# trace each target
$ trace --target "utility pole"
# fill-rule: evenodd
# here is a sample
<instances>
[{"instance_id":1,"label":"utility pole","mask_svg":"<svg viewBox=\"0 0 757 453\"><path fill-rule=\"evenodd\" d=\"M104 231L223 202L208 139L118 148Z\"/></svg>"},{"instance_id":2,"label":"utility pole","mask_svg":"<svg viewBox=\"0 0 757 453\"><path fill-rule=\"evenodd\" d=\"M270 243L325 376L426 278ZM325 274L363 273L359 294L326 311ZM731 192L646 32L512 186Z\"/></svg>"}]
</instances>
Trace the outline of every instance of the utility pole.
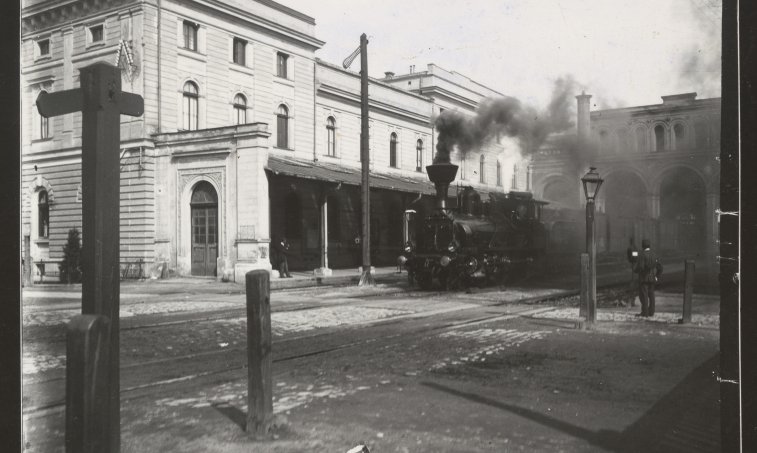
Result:
<instances>
[{"instance_id":1,"label":"utility pole","mask_svg":"<svg viewBox=\"0 0 757 453\"><path fill-rule=\"evenodd\" d=\"M375 285L370 258L370 245L371 241L370 232L370 186L369 175L370 171L369 148L369 110L368 87L368 76L367 37L365 33L360 36L361 80L361 125L360 148L362 175L361 193L362 217L362 272L358 286Z\"/></svg>"}]
</instances>

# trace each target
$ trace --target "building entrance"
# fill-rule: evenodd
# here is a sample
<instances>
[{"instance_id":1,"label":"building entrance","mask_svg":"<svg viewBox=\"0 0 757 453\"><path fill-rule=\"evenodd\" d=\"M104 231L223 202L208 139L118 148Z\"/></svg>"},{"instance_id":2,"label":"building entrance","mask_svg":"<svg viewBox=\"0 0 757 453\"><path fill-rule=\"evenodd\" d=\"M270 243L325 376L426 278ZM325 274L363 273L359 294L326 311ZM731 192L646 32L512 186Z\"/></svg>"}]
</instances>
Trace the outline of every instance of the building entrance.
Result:
<instances>
[{"instance_id":1,"label":"building entrance","mask_svg":"<svg viewBox=\"0 0 757 453\"><path fill-rule=\"evenodd\" d=\"M208 182L200 182L194 189L191 200L191 235L192 239L191 258L191 275L196 276L215 276L216 272L218 252L218 239L217 216L218 208L216 191Z\"/></svg>"}]
</instances>

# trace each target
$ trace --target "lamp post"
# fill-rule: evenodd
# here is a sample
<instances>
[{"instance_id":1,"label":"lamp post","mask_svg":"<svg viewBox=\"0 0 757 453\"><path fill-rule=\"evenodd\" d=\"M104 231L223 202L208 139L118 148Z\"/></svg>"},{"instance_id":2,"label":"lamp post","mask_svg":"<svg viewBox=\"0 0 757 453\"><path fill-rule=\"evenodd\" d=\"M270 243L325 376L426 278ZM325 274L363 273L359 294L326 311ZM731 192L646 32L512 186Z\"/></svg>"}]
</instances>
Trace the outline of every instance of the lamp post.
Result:
<instances>
[{"instance_id":1,"label":"lamp post","mask_svg":"<svg viewBox=\"0 0 757 453\"><path fill-rule=\"evenodd\" d=\"M588 278L588 298L586 310L587 323L590 325L596 321L596 305L597 301L596 286L596 246L595 223L594 219L595 215L595 200L602 184L603 180L596 171L596 167L590 167L589 172L581 178L586 199L586 244L588 256L589 277Z\"/></svg>"}]
</instances>

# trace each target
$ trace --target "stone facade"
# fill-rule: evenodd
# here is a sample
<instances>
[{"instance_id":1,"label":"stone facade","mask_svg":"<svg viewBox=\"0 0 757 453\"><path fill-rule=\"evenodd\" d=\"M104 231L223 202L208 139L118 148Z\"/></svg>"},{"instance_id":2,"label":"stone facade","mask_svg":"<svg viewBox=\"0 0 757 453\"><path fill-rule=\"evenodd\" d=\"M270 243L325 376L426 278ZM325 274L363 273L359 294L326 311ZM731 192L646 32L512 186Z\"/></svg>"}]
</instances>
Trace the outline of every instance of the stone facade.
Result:
<instances>
[{"instance_id":1,"label":"stone facade","mask_svg":"<svg viewBox=\"0 0 757 453\"><path fill-rule=\"evenodd\" d=\"M579 208L584 202L580 179L590 165L597 167L604 180L597 203L597 210L606 216L604 251L624 251L630 237L635 237L638 247L641 237L651 238L660 249L676 250L715 257L718 245L719 170L720 124L720 98L696 100L696 93L663 96L661 104L589 112L590 95L578 95L578 139L588 145L581 149L568 149L559 145L565 137L554 137L534 156L531 163L535 195L561 207Z\"/></svg>"},{"instance_id":2,"label":"stone facade","mask_svg":"<svg viewBox=\"0 0 757 453\"><path fill-rule=\"evenodd\" d=\"M102 60L122 68L123 89L144 97L144 116L121 118L121 259L124 270L137 266L136 276L165 275L166 269L181 275L210 275L239 282L248 269L271 269L269 244L275 233L295 229L298 255L291 260L294 268L307 269L319 267L356 265L355 231L359 231L359 185L334 179L328 171L311 180L294 174L280 175L271 169L271 158L317 167L328 164L347 172L359 172L359 80L357 72L316 60L315 53L324 43L316 38L314 19L270 0L228 0L208 2L189 0L24 0L22 12L22 218L25 241L39 272L56 272L69 228L81 228L81 114L64 115L47 120L40 117L34 104L40 90L57 91L79 87L79 68ZM391 263L401 244L400 217L406 208L430 204L425 168L433 159L435 135L432 122L442 109L457 109L472 114L482 98L500 94L456 73L429 64L428 71L371 81L371 170L383 183L372 191L372 205L377 263ZM494 142L491 147L466 157L458 183L486 191L527 190L526 166L520 164L516 178L505 147Z\"/></svg>"}]
</instances>

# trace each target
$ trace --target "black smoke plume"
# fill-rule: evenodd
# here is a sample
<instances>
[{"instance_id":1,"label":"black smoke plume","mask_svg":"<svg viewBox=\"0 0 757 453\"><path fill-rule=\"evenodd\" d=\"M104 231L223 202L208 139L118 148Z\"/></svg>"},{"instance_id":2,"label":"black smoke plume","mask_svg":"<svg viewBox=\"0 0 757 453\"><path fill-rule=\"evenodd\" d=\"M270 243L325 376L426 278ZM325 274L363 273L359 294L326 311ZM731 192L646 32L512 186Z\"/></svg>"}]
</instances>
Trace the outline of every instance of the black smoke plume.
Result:
<instances>
[{"instance_id":1,"label":"black smoke plume","mask_svg":"<svg viewBox=\"0 0 757 453\"><path fill-rule=\"evenodd\" d=\"M573 96L576 91L576 85L572 77L562 77L555 82L550 102L545 109L539 110L532 106L522 104L518 99L512 97L488 98L481 103L474 116L470 117L451 110L444 111L436 119L435 126L438 133L437 152L434 158L434 163L450 163L450 154L455 147L464 154L473 149L480 148L493 138L500 135L517 139L524 155L535 152L550 134L567 130L575 126L572 117Z\"/></svg>"}]
</instances>

